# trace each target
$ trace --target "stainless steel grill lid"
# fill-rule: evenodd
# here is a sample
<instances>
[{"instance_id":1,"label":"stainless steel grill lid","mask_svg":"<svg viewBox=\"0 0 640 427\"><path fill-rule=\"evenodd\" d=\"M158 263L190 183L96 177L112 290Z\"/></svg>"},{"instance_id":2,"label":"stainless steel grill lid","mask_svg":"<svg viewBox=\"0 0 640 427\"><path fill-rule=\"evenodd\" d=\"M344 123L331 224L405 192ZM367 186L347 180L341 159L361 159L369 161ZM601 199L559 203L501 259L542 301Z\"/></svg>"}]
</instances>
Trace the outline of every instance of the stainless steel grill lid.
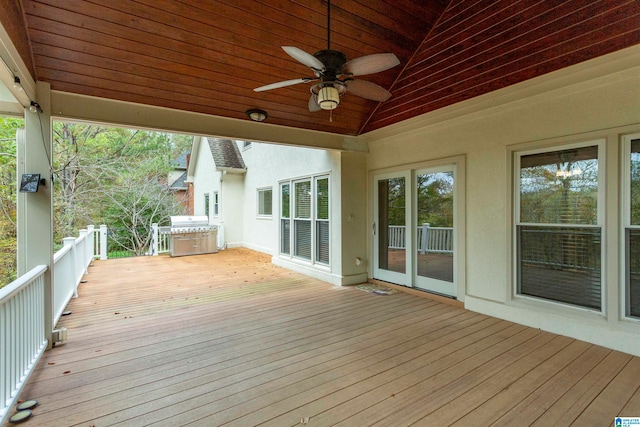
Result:
<instances>
[{"instance_id":1,"label":"stainless steel grill lid","mask_svg":"<svg viewBox=\"0 0 640 427\"><path fill-rule=\"evenodd\" d=\"M209 226L207 216L190 216L185 215L181 216L170 216L171 224L171 228L184 228L205 227Z\"/></svg>"},{"instance_id":2,"label":"stainless steel grill lid","mask_svg":"<svg viewBox=\"0 0 640 427\"><path fill-rule=\"evenodd\" d=\"M190 233L203 232L217 230L217 226L208 224L208 216L170 216L171 224L170 234L183 233Z\"/></svg>"}]
</instances>

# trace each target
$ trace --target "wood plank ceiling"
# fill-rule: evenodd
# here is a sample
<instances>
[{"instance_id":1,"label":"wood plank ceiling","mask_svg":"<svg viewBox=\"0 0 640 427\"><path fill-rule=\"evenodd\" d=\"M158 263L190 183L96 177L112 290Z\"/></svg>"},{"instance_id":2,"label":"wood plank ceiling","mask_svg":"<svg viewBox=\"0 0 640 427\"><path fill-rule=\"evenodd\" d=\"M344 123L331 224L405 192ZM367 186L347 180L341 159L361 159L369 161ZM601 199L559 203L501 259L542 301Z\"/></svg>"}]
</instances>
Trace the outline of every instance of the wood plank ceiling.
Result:
<instances>
[{"instance_id":1,"label":"wood plank ceiling","mask_svg":"<svg viewBox=\"0 0 640 427\"><path fill-rule=\"evenodd\" d=\"M248 120L243 112L251 108L261 108L269 113L268 123L352 135L364 133L570 65L640 43L640 3L636 0L384 0L333 0L331 12L331 48L344 52L348 59L376 53L396 53L402 64L384 72L362 77L392 91L393 97L381 105L347 93L330 121L328 112L308 112L309 84L303 84L257 93L251 89L269 83L313 75L308 68L289 57L280 46L292 45L312 53L327 47L327 5L325 0L229 0L207 1L183 0L14 0L0 5L0 20L37 79L48 82L56 90ZM22 19L24 27L14 22Z\"/></svg>"}]
</instances>

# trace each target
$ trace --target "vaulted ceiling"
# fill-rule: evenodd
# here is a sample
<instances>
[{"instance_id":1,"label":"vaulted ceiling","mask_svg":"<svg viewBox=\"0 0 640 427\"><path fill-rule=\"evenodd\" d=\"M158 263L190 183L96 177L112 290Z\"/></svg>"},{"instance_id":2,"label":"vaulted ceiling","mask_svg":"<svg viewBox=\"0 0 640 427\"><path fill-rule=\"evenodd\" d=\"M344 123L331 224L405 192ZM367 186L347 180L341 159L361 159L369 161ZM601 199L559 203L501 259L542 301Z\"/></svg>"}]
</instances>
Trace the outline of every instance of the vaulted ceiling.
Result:
<instances>
[{"instance_id":1,"label":"vaulted ceiling","mask_svg":"<svg viewBox=\"0 0 640 427\"><path fill-rule=\"evenodd\" d=\"M344 52L349 60L368 54L391 52L398 56L401 65L379 73L360 77L390 90L392 97L383 103L362 99L348 92L330 118L327 111L308 112L309 84L305 83L263 92L252 91L256 87L283 80L312 76L311 70L286 54L280 46L295 46L311 54L327 47L327 0L220 0L216 1L168 0L5 0L0 6L0 21L35 79L48 82L54 90L248 120L244 111L257 107L269 113L268 123L355 136L568 66L640 43L640 2L636 0L335 0L331 2L331 48Z\"/></svg>"}]
</instances>

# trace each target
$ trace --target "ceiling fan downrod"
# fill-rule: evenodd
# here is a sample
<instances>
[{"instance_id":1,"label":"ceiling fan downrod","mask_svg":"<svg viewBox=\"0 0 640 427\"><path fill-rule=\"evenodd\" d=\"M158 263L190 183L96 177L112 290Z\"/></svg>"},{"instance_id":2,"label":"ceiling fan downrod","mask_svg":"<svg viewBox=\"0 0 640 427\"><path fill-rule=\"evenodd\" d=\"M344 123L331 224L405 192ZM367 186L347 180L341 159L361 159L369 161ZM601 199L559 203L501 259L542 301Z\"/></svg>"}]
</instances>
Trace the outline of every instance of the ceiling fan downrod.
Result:
<instances>
[{"instance_id":1,"label":"ceiling fan downrod","mask_svg":"<svg viewBox=\"0 0 640 427\"><path fill-rule=\"evenodd\" d=\"M331 5L331 1L327 0L327 46L327 50L331 50L330 40L331 28L331 21L330 17L331 11L330 13Z\"/></svg>"}]
</instances>

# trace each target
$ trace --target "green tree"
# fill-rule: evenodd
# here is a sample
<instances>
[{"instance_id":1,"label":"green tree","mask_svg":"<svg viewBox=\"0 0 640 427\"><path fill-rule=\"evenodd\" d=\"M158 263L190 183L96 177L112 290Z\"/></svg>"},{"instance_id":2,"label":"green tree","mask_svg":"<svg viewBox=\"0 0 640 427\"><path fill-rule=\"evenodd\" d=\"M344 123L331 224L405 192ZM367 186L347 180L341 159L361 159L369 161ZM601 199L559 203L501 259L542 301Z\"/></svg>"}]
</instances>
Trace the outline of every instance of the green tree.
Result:
<instances>
[{"instance_id":1,"label":"green tree","mask_svg":"<svg viewBox=\"0 0 640 427\"><path fill-rule=\"evenodd\" d=\"M452 172L442 172L440 173L420 174L416 176L417 184L417 200L418 224L423 224L428 223L433 227L453 227L453 186L454 184Z\"/></svg>"},{"instance_id":2,"label":"green tree","mask_svg":"<svg viewBox=\"0 0 640 427\"><path fill-rule=\"evenodd\" d=\"M120 172L114 187L102 194L106 201L102 222L108 225L112 231L110 238L118 249L132 252L138 255L142 255L148 250L151 238L150 228L152 223L168 224L170 215L180 214L183 210L183 206L167 188L163 180L166 175L165 171L149 171L142 176L129 169Z\"/></svg>"},{"instance_id":3,"label":"green tree","mask_svg":"<svg viewBox=\"0 0 640 427\"><path fill-rule=\"evenodd\" d=\"M23 126L23 119L11 117L0 117L0 288L16 279L16 208L17 200L16 161L16 131Z\"/></svg>"},{"instance_id":4,"label":"green tree","mask_svg":"<svg viewBox=\"0 0 640 427\"><path fill-rule=\"evenodd\" d=\"M142 219L137 217L143 213L149 214L155 210L138 210L135 204L130 206L126 205L147 197L148 183L154 183L156 194L163 194L162 200L178 213L183 212L164 195L171 195L166 186L166 177L172 167L172 160L190 147L191 138L186 135L174 135L158 132L62 122L55 122L54 127L54 166L55 188L54 198L55 218L55 237L58 242L64 237L77 234L78 229L90 224L104 223L111 227L116 225L110 222L119 216L125 218L132 214L131 223L138 224ZM123 240L130 241L129 250L139 252L140 236L130 236ZM162 222L152 215L148 219L146 226L154 222ZM132 194L126 197L121 194L124 187Z\"/></svg>"}]
</instances>

